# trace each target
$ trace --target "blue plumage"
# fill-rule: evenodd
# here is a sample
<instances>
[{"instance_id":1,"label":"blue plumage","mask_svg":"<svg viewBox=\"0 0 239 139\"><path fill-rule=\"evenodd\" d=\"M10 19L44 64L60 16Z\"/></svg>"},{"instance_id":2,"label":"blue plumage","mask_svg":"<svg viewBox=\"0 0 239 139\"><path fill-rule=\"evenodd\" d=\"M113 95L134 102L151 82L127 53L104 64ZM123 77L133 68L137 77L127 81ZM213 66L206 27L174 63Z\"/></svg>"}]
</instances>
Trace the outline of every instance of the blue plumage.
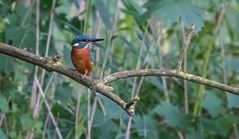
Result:
<instances>
[{"instance_id":1,"label":"blue plumage","mask_svg":"<svg viewBox=\"0 0 239 139\"><path fill-rule=\"evenodd\" d=\"M92 38L88 35L78 35L72 40L71 44L72 48L71 55L72 62L77 71L78 71L83 74L89 76L91 71L92 71L93 67L93 63L94 57L93 53L91 52L88 46L92 44L92 45L99 46L101 46L97 43L96 42L104 40L105 39L97 38Z\"/></svg>"},{"instance_id":2,"label":"blue plumage","mask_svg":"<svg viewBox=\"0 0 239 139\"><path fill-rule=\"evenodd\" d=\"M72 40L71 45L75 45L74 44L79 42L80 41L86 40L91 38L90 37L89 35L78 35Z\"/></svg>"},{"instance_id":3,"label":"blue plumage","mask_svg":"<svg viewBox=\"0 0 239 139\"><path fill-rule=\"evenodd\" d=\"M90 43L91 43L96 46L102 46L99 44L95 42L100 41L104 40L105 39L97 38L92 38L88 35L78 35L72 40L71 45L72 46L79 48L79 49L84 48L85 48L86 45ZM94 58L94 55L88 48L89 52L91 61L93 62Z\"/></svg>"}]
</instances>

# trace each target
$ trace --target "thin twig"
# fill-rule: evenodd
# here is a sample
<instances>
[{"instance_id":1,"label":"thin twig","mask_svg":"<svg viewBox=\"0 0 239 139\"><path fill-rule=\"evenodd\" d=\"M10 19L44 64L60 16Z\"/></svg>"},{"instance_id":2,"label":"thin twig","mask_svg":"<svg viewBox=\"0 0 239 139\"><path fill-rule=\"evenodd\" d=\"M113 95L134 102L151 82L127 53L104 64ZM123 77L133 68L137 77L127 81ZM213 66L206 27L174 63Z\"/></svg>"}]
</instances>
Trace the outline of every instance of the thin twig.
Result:
<instances>
[{"instance_id":1,"label":"thin twig","mask_svg":"<svg viewBox=\"0 0 239 139\"><path fill-rule=\"evenodd\" d=\"M110 42L112 43L110 44L111 46L110 48L108 57L104 57L106 58L105 61L106 63L108 59L109 62L109 65L111 65L113 57L113 53L115 46L115 41L111 41L111 40L113 36L113 34L115 31L117 26L116 26L119 19L118 16L119 18L119 13L121 2L120 0L117 0L115 7L115 13L113 18L112 25L110 32L110 36L109 34L110 38L108 40L107 44L108 46ZM111 68L108 68L108 71L104 73L109 73L111 72ZM105 70L102 70L101 73L102 73L100 77L102 77Z\"/></svg>"},{"instance_id":2,"label":"thin twig","mask_svg":"<svg viewBox=\"0 0 239 139\"><path fill-rule=\"evenodd\" d=\"M214 45L215 42L218 35L219 30L223 20L224 14L224 8L222 7L216 12L214 24L213 28L214 27L211 31L212 37L208 43L207 48L207 52L206 50L205 56L201 70L202 71L201 74L202 78L205 78L207 74L208 67L211 55ZM201 109L201 102L204 95L205 86L201 85L200 84L196 97L196 99L193 111L193 117L200 115Z\"/></svg>"},{"instance_id":3,"label":"thin twig","mask_svg":"<svg viewBox=\"0 0 239 139\"><path fill-rule=\"evenodd\" d=\"M24 28L26 24L27 18L32 14L29 14L33 11L32 10L34 7L36 0L33 0L30 7L28 9L25 15L24 16L22 21L20 25L20 28Z\"/></svg>"},{"instance_id":4,"label":"thin twig","mask_svg":"<svg viewBox=\"0 0 239 139\"><path fill-rule=\"evenodd\" d=\"M91 94L89 93L88 92L87 103L87 132L86 137L87 139L91 139L91 98L90 100L91 96L90 98ZM89 92L89 89L88 90Z\"/></svg>"},{"instance_id":5,"label":"thin twig","mask_svg":"<svg viewBox=\"0 0 239 139\"><path fill-rule=\"evenodd\" d=\"M140 69L142 64L141 60L141 56L144 50L145 44L146 35L148 31L149 26L149 22L148 22L145 28L145 33L144 31L142 42L141 40L142 48L141 46L137 61L136 70ZM132 92L131 99L133 99L136 94L137 86L137 84L138 78L135 78L133 84L133 88L131 94ZM147 57L147 55L144 60L145 62Z\"/></svg>"},{"instance_id":6,"label":"thin twig","mask_svg":"<svg viewBox=\"0 0 239 139\"><path fill-rule=\"evenodd\" d=\"M140 78L135 78L134 78L132 91L131 92L131 100L136 96L138 95L140 89L144 78L142 77ZM142 46L141 46L137 61L136 70L140 69L142 64L141 59L142 54L144 49L145 44L145 40L147 32L148 32L149 22L148 22L146 26L145 32L144 32L142 41L141 42ZM129 139L130 137L130 132L132 131L130 131L132 123L132 117L129 117L128 121L127 128L125 135L125 139ZM147 55L144 60L145 61L147 57ZM138 81L139 79L140 79L139 84ZM133 112L134 114L134 111Z\"/></svg>"},{"instance_id":7,"label":"thin twig","mask_svg":"<svg viewBox=\"0 0 239 139\"><path fill-rule=\"evenodd\" d=\"M224 59L225 55L224 43L223 39L224 41L224 36L222 35L218 36L221 38L219 39L220 41L221 54L222 64L223 80L223 83L228 84L227 73L227 71L225 61ZM234 123L233 126L235 137L237 139L239 139L239 134L237 128L237 123ZM227 96L228 98L230 94L227 93L227 92L225 92ZM230 111L230 113L233 113L233 111ZM222 34L221 32L220 34Z\"/></svg>"},{"instance_id":8,"label":"thin twig","mask_svg":"<svg viewBox=\"0 0 239 139\"><path fill-rule=\"evenodd\" d=\"M35 7L36 5L36 35L35 33L36 37L35 52L35 53L38 57L39 54L39 50L40 36L40 24L39 26L40 18L40 0L36 0ZM36 103L37 97L37 87L36 83L35 78L37 78L38 74L38 66L35 66L35 69L33 79L33 83L31 93L31 106L34 110L33 111L33 117L36 118L35 115L36 105L37 107ZM34 136L33 128L30 128L32 129L28 131L26 137L24 138L28 139L32 139Z\"/></svg>"},{"instance_id":9,"label":"thin twig","mask_svg":"<svg viewBox=\"0 0 239 139\"><path fill-rule=\"evenodd\" d=\"M105 112L104 107L102 102L98 94L98 92L95 92L94 101L92 107L92 108L91 110L89 106L87 110L88 112L88 117L87 128L88 126L87 138L90 139L91 137L91 130L92 126L95 113L97 105L97 102L99 102L100 106L102 109L105 114ZM114 31L115 30L116 22L115 22L117 18L116 18L118 14L118 8L116 5L116 11L114 17L113 25L112 26L109 34L110 34L107 41L107 45L109 44ZM106 56L105 56L102 69L100 73L100 77L102 77L104 73L104 69L106 65L107 58L108 58L107 54L106 55ZM93 30L93 34L99 34L99 25ZM99 14L97 14L97 21L99 22L95 22L99 24L100 22ZM108 48L106 53L108 53L110 52L110 51ZM111 47L112 49L110 50L112 50L114 45L110 45L113 47ZM99 56L97 56L97 61L100 61L98 60ZM99 54L99 49L97 50L98 54ZM87 103L90 105L90 102ZM88 101L90 101L89 98Z\"/></svg>"},{"instance_id":10,"label":"thin twig","mask_svg":"<svg viewBox=\"0 0 239 139\"><path fill-rule=\"evenodd\" d=\"M41 109L43 101L41 97L41 94L39 94L37 100L37 104L35 105L39 106L37 108L39 109L35 112L38 112L36 113L38 116ZM47 92L48 88L49 88L50 84L54 83L54 80L52 79L56 78L56 75L53 73L49 80L48 81L48 82L43 92Z\"/></svg>"},{"instance_id":11,"label":"thin twig","mask_svg":"<svg viewBox=\"0 0 239 139\"><path fill-rule=\"evenodd\" d=\"M48 56L50 44L52 35L53 28L53 24L55 12L55 8L56 0L53 0L51 10L50 16L50 20L48 32L46 47L45 52L45 57L46 57ZM46 72L44 68L42 72L41 82L41 86L43 86Z\"/></svg>"},{"instance_id":12,"label":"thin twig","mask_svg":"<svg viewBox=\"0 0 239 139\"><path fill-rule=\"evenodd\" d=\"M45 139L45 135L47 131L47 126L49 122L50 117L48 113L47 116L47 117L45 121L43 130L42 135L42 139Z\"/></svg>"},{"instance_id":13,"label":"thin twig","mask_svg":"<svg viewBox=\"0 0 239 139\"><path fill-rule=\"evenodd\" d=\"M81 98L81 93L83 92L79 91L77 93L77 103L76 108L75 112L76 110L75 121L75 139L78 139L79 137L78 132L77 132L79 129L78 125L80 114L80 104L81 100L80 102ZM80 87L82 87L81 85ZM79 90L81 90L80 88Z\"/></svg>"},{"instance_id":14,"label":"thin twig","mask_svg":"<svg viewBox=\"0 0 239 139\"><path fill-rule=\"evenodd\" d=\"M193 23L189 29L185 34L184 36L183 34L183 46L181 50L180 55L178 59L177 66L177 70L180 71L181 71L182 67L182 65L183 59L188 47L194 31L195 29L195 24Z\"/></svg>"},{"instance_id":15,"label":"thin twig","mask_svg":"<svg viewBox=\"0 0 239 139\"><path fill-rule=\"evenodd\" d=\"M132 121L132 116L130 116L128 122L126 131L125 135L125 139L130 139L130 132Z\"/></svg>"},{"instance_id":16,"label":"thin twig","mask_svg":"<svg viewBox=\"0 0 239 139\"><path fill-rule=\"evenodd\" d=\"M47 101L45 97L45 93L44 93L42 88L40 84L38 79L36 78L35 78L38 88L42 98L43 99L47 109L50 117L52 121L54 126L55 126L56 132L59 138L59 139L63 139L62 135L61 134L57 123L51 111L51 108Z\"/></svg>"},{"instance_id":17,"label":"thin twig","mask_svg":"<svg viewBox=\"0 0 239 139\"><path fill-rule=\"evenodd\" d=\"M188 97L188 85L186 80L184 80L184 110L185 114L188 114L189 110ZM184 24L182 19L181 22L181 27L183 39L183 43L183 47L186 47L187 50L188 46L184 46L184 45L188 44L186 45L189 45L189 42L187 42L187 38L186 34L184 37L185 32L184 29ZM183 71L186 72L187 72L187 52L186 50L183 54L183 64L184 62L183 67ZM190 31L193 32L193 30Z\"/></svg>"},{"instance_id":18,"label":"thin twig","mask_svg":"<svg viewBox=\"0 0 239 139\"><path fill-rule=\"evenodd\" d=\"M48 81L44 89L44 92L47 92L51 84L51 83L55 81L55 78L57 78L55 73L54 72Z\"/></svg>"},{"instance_id":19,"label":"thin twig","mask_svg":"<svg viewBox=\"0 0 239 139\"><path fill-rule=\"evenodd\" d=\"M50 21L49 26L48 35L46 47L45 53L45 57L48 56L49 46L50 46L51 38L52 30L53 26L54 12L56 0L53 0L51 11ZM40 110L42 105L42 101L40 95L40 93L37 98L37 102L36 100L37 104L35 105L39 107L36 107L34 112L35 112L36 115L39 115ZM45 73L46 73L45 69L43 69L42 74L41 83L41 87L43 86L45 77ZM45 89L46 91L48 87L51 82L50 82L53 76L49 79L49 81Z\"/></svg>"},{"instance_id":20,"label":"thin twig","mask_svg":"<svg viewBox=\"0 0 239 139\"><path fill-rule=\"evenodd\" d=\"M3 113L0 117L0 126L1 128L6 115L4 114Z\"/></svg>"},{"instance_id":21,"label":"thin twig","mask_svg":"<svg viewBox=\"0 0 239 139\"><path fill-rule=\"evenodd\" d=\"M53 0L52 3L51 11L50 16L50 20L48 34L46 48L45 53L45 57L49 56L48 55L50 45L51 39L53 28L53 24L55 13L55 8L56 0Z\"/></svg>"},{"instance_id":22,"label":"thin twig","mask_svg":"<svg viewBox=\"0 0 239 139\"><path fill-rule=\"evenodd\" d=\"M37 55L39 55L39 51L40 35L40 27L39 29L40 15L39 7L40 3L39 0L36 0L36 38L35 53ZM36 85L35 81L33 78L33 82L31 94L31 104L32 108L35 108L36 96L37 89L35 88L37 88ZM38 67L36 66L35 65L34 78L37 77L38 73Z\"/></svg>"},{"instance_id":23,"label":"thin twig","mask_svg":"<svg viewBox=\"0 0 239 139\"><path fill-rule=\"evenodd\" d=\"M185 114L188 114L189 110L188 95L188 84L186 80L184 80L184 108ZM187 72L187 51L184 56L184 72Z\"/></svg>"},{"instance_id":24,"label":"thin twig","mask_svg":"<svg viewBox=\"0 0 239 139\"><path fill-rule=\"evenodd\" d=\"M162 47L161 42L161 38L163 35L162 30L162 26L160 25L158 26L159 30L157 36L158 36L156 41L159 46L159 55L158 53L159 57L158 55L159 59L159 67L160 69L164 69L163 64L164 60L163 57L163 53L160 51L162 50L161 47ZM170 99L167 85L166 78L167 77L163 76L161 78L164 92L165 100L168 102L170 102Z\"/></svg>"}]
</instances>

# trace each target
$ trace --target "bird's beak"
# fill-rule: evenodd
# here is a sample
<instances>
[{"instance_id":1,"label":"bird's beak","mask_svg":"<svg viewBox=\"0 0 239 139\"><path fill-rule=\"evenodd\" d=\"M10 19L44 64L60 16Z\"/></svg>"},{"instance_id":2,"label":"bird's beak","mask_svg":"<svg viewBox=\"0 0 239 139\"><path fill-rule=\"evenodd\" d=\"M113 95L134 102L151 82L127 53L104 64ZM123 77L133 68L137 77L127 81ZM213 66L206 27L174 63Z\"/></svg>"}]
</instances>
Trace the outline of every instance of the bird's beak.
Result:
<instances>
[{"instance_id":1,"label":"bird's beak","mask_svg":"<svg viewBox=\"0 0 239 139\"><path fill-rule=\"evenodd\" d=\"M99 38L92 38L91 37L90 42L94 42L103 41L105 39Z\"/></svg>"},{"instance_id":2,"label":"bird's beak","mask_svg":"<svg viewBox=\"0 0 239 139\"><path fill-rule=\"evenodd\" d=\"M98 47L102 47L102 45L96 42L101 41L105 40L104 39L100 38L92 38L88 41L92 42L93 45Z\"/></svg>"},{"instance_id":3,"label":"bird's beak","mask_svg":"<svg viewBox=\"0 0 239 139\"><path fill-rule=\"evenodd\" d=\"M104 47L102 45L96 42L92 42L93 45L99 47Z\"/></svg>"}]
</instances>

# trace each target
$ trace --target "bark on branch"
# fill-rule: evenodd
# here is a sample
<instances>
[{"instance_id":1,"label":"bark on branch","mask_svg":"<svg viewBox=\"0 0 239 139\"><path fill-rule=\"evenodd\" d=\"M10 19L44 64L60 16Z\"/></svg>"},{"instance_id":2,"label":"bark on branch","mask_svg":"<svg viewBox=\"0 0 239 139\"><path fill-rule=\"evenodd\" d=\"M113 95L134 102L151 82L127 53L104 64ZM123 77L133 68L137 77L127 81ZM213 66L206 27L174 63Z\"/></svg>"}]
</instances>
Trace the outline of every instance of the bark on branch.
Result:
<instances>
[{"instance_id":1,"label":"bark on branch","mask_svg":"<svg viewBox=\"0 0 239 139\"><path fill-rule=\"evenodd\" d=\"M135 70L125 71L110 74L105 77L101 79L94 79L90 77L85 76L75 71L68 68L62 64L53 57L42 57L18 48L5 44L0 42L0 52L9 56L17 58L32 64L37 65L49 71L53 71L66 76L91 89L92 90L97 92L107 97L116 103L120 106L130 115L134 115L134 109L135 103L140 99L136 98L127 103L118 96L113 93L113 88L105 84L121 79L142 76L170 76L179 78L205 85L219 89L239 96L239 88L229 86L225 84L215 81L207 79L201 77L175 70L163 69L164 70L156 69Z\"/></svg>"},{"instance_id":2,"label":"bark on branch","mask_svg":"<svg viewBox=\"0 0 239 139\"><path fill-rule=\"evenodd\" d=\"M129 115L133 115L134 113L134 105L127 105L132 103L131 102L127 103L118 96L113 93L113 88L109 86L107 86L101 82L101 80L94 79L90 77L85 76L76 71L70 69L65 66L59 62L54 58L46 57L41 57L34 54L18 48L5 44L0 42L0 53L2 53L22 60L32 64L37 65L41 67L46 69L48 71L53 71L59 73L68 77L80 83L94 91L95 91L109 98L123 108Z\"/></svg>"},{"instance_id":3,"label":"bark on branch","mask_svg":"<svg viewBox=\"0 0 239 139\"><path fill-rule=\"evenodd\" d=\"M164 69L143 69L141 70L136 70L124 71L110 74L103 78L103 82L106 84L117 80L126 78L142 76L170 76L174 77L179 78L201 84L215 88L231 93L237 95L239 95L239 88L237 87L233 87L216 81L203 78L202 77L191 74L176 70Z\"/></svg>"}]
</instances>

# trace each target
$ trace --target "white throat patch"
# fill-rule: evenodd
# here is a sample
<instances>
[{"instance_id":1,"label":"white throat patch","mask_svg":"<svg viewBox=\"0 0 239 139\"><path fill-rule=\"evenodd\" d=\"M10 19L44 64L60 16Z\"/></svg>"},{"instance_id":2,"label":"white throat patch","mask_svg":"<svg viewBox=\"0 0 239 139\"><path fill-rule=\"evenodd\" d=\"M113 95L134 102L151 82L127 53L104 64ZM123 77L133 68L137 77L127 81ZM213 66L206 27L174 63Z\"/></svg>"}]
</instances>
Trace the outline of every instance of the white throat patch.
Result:
<instances>
[{"instance_id":1,"label":"white throat patch","mask_svg":"<svg viewBox=\"0 0 239 139\"><path fill-rule=\"evenodd\" d=\"M76 47L79 46L79 43L75 43L75 44L72 45Z\"/></svg>"}]
</instances>

